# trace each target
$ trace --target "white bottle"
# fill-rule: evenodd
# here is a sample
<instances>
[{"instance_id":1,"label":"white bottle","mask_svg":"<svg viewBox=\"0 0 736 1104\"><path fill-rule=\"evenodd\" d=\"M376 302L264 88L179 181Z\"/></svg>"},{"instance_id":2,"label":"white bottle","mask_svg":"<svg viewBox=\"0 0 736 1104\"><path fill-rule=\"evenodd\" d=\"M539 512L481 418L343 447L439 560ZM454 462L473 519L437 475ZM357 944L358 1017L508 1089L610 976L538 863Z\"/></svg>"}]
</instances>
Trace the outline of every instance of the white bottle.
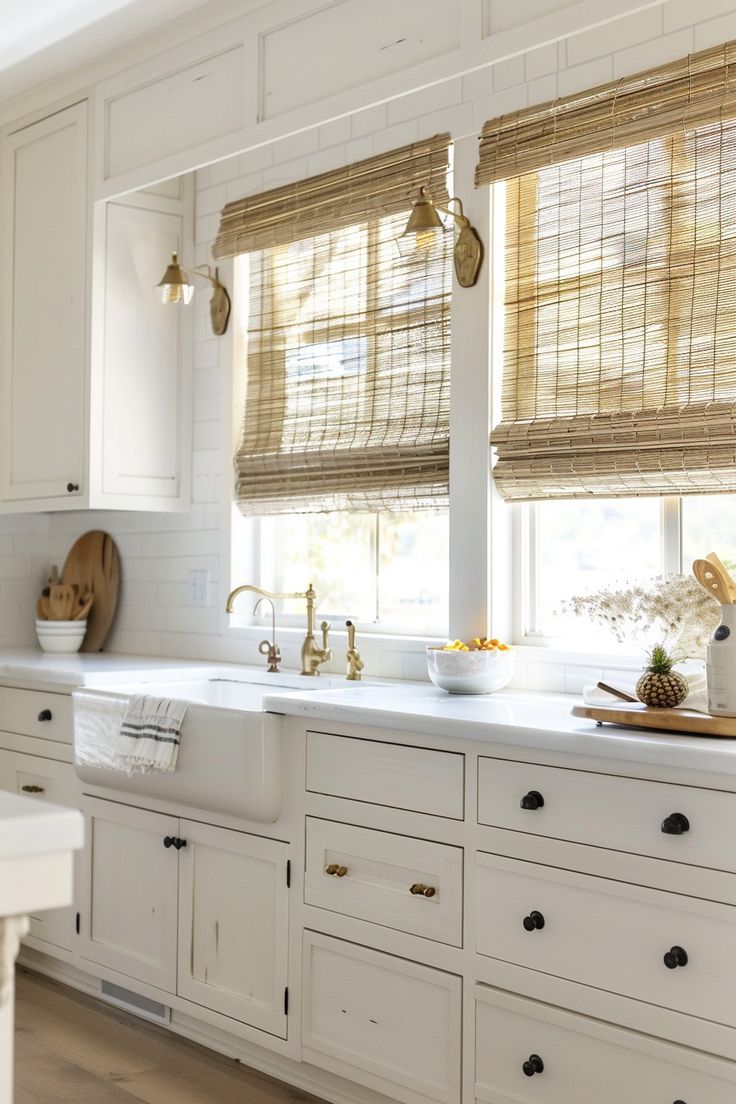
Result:
<instances>
[{"instance_id":1,"label":"white bottle","mask_svg":"<svg viewBox=\"0 0 736 1104\"><path fill-rule=\"evenodd\" d=\"M736 604L721 605L721 620L712 637L707 649L706 673L708 710L711 715L736 717Z\"/></svg>"}]
</instances>

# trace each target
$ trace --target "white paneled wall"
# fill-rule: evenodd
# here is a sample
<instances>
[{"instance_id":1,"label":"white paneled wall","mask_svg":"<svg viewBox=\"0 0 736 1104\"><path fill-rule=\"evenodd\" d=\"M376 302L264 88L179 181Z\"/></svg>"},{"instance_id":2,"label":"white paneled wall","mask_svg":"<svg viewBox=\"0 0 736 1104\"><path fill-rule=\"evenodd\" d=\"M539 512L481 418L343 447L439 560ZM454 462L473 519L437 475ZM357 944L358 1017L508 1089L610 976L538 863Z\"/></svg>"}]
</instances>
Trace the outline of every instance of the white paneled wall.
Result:
<instances>
[{"instance_id":1,"label":"white paneled wall","mask_svg":"<svg viewBox=\"0 0 736 1104\"><path fill-rule=\"evenodd\" d=\"M195 239L198 264L208 260L222 205L231 199L316 174L440 131L449 130L454 138L477 134L486 118L579 90L736 37L736 13L730 0L663 0L605 24L389 102L347 116L208 167L197 174ZM32 637L33 597L48 562L61 562L72 539L90 527L103 527L113 534L121 549L124 578L122 605L110 644L111 650L210 659L259 659L252 644L223 635L219 609L229 583L229 565L223 561L221 528L227 516L220 495L221 422L220 415L222 368L218 361L220 346L209 334L206 291L198 294L194 380L193 510L180 517L109 513L0 518L0 642L24 642ZM542 660L520 664L518 684L553 690L575 690L590 677L590 669ZM362 642L370 673L396 677L423 677L424 657L389 644L371 647ZM187 572L194 568L207 568L211 581L210 607L197 609L185 606ZM490 5L496 18L502 18L504 6L519 13L521 0L505 0ZM283 648L288 665L296 661L295 646ZM542 0L523 0L538 10Z\"/></svg>"}]
</instances>

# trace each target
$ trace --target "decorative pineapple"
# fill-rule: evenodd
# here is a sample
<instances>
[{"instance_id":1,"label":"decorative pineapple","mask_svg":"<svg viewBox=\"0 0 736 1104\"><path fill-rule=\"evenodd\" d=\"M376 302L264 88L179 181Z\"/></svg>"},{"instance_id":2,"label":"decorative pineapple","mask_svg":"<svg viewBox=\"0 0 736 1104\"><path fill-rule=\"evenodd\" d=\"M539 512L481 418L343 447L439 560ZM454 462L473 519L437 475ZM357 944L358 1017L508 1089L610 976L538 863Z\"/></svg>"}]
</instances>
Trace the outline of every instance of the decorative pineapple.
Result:
<instances>
[{"instance_id":1,"label":"decorative pineapple","mask_svg":"<svg viewBox=\"0 0 736 1104\"><path fill-rule=\"evenodd\" d=\"M682 675L672 670L673 661L662 644L653 647L649 656L649 662L636 685L636 694L640 701L647 706L654 707L672 708L684 701L688 693L688 682Z\"/></svg>"}]
</instances>

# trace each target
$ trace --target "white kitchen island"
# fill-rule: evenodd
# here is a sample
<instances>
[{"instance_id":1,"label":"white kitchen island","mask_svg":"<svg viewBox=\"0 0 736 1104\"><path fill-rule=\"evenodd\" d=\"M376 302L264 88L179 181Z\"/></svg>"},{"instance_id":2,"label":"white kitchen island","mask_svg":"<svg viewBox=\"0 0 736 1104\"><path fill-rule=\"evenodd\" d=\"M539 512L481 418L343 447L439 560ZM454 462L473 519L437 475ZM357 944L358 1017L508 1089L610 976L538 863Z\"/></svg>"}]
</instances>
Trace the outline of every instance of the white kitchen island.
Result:
<instances>
[{"instance_id":1,"label":"white kitchen island","mask_svg":"<svg viewBox=\"0 0 736 1104\"><path fill-rule=\"evenodd\" d=\"M83 847L83 818L79 812L0 790L0 1104L11 1104L13 1096L13 1007L15 962L20 939L27 932L27 914L69 905L72 899L73 885L73 852Z\"/></svg>"}]
</instances>

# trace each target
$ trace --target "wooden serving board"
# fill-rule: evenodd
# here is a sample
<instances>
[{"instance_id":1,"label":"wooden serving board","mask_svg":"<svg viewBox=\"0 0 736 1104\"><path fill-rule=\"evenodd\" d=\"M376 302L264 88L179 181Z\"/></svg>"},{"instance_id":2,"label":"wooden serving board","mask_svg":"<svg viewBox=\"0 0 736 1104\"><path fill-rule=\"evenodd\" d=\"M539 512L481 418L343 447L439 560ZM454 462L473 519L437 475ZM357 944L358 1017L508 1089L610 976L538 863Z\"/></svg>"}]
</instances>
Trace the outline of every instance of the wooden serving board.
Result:
<instances>
[{"instance_id":1,"label":"wooden serving board","mask_svg":"<svg viewBox=\"0 0 736 1104\"><path fill-rule=\"evenodd\" d=\"M103 649L116 612L120 579L120 567L118 550L111 536L103 531L90 531L77 540L68 554L62 573L62 580L65 585L78 584L80 594L93 593L94 601L89 613L87 631L80 650L84 652L97 652Z\"/></svg>"},{"instance_id":2,"label":"wooden serving board","mask_svg":"<svg viewBox=\"0 0 736 1104\"><path fill-rule=\"evenodd\" d=\"M712 737L736 738L736 718L713 716L690 710L657 708L647 707L639 703L622 703L614 706L575 705L572 709L572 716L593 720L598 723L604 723L671 732L679 732Z\"/></svg>"}]
</instances>

